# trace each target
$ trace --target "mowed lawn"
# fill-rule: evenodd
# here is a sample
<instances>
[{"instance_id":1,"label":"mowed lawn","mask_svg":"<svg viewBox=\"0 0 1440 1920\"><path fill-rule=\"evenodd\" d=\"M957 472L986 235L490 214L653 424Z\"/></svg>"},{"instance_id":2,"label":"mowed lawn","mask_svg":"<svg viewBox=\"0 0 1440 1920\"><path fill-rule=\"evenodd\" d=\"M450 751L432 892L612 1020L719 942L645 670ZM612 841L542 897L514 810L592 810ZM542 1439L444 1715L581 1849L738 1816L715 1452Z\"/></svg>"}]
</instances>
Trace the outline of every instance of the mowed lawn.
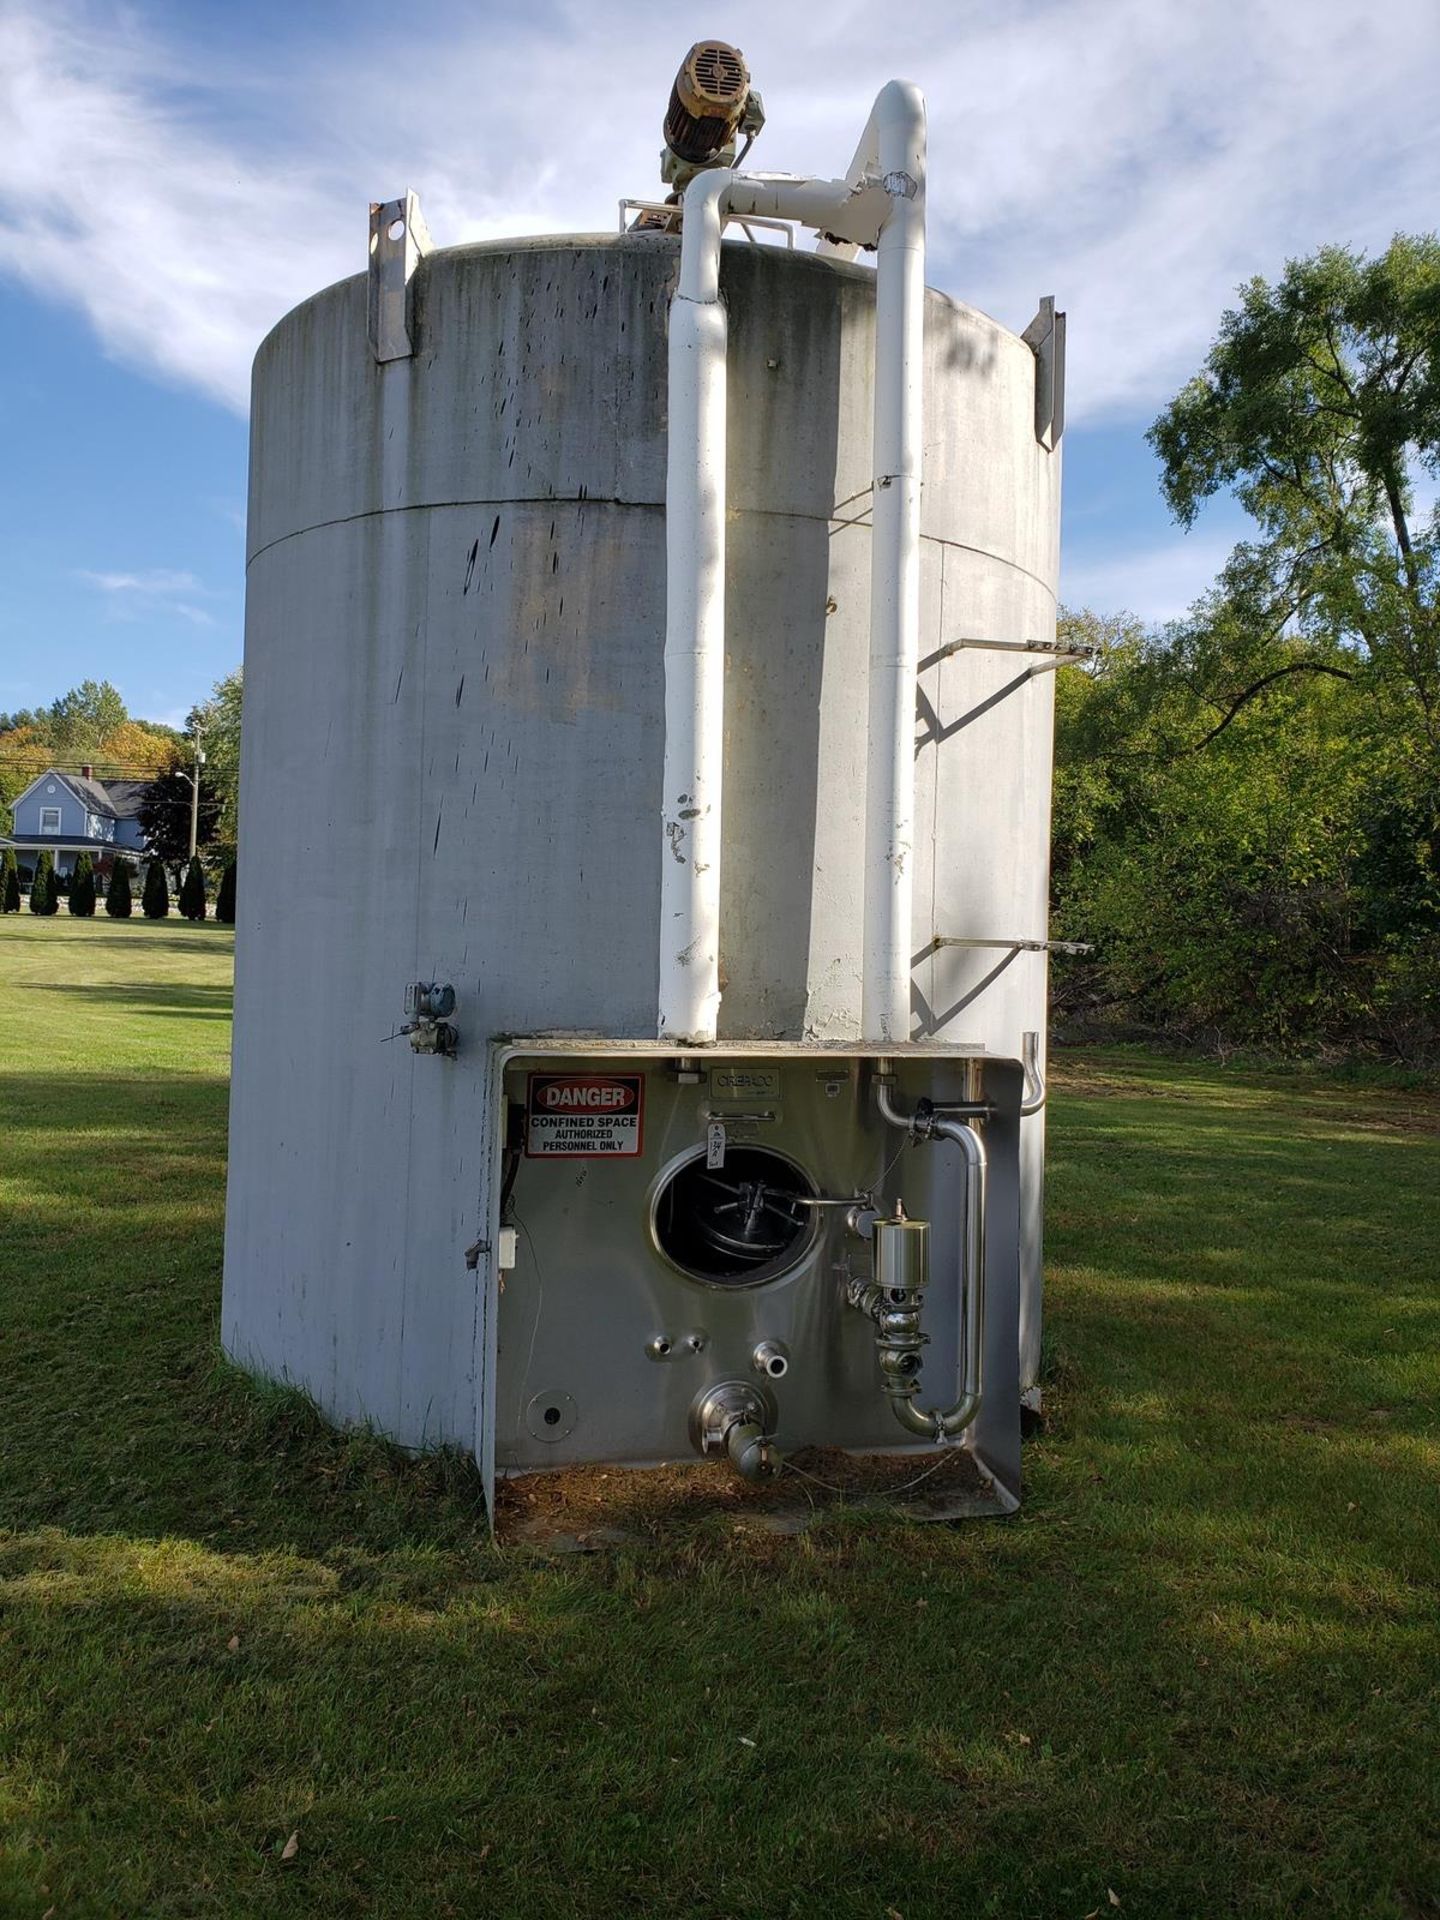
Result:
<instances>
[{"instance_id":1,"label":"mowed lawn","mask_svg":"<svg viewBox=\"0 0 1440 1920\"><path fill-rule=\"evenodd\" d=\"M375 1443L326 1434L294 1400L254 1392L216 1364L231 954L223 928L18 918L0 921L0 1917L189 1916L822 1916L826 1918L1340 1915L1397 1920L1440 1914L1440 1439L1440 1103L1430 1094L1114 1054L1072 1057L1052 1103L1049 1220L1052 1419L1027 1446L1027 1504L1015 1520L943 1527L841 1512L796 1541L721 1522L674 1523L650 1549L553 1559L488 1546L463 1462L406 1462Z\"/></svg>"}]
</instances>

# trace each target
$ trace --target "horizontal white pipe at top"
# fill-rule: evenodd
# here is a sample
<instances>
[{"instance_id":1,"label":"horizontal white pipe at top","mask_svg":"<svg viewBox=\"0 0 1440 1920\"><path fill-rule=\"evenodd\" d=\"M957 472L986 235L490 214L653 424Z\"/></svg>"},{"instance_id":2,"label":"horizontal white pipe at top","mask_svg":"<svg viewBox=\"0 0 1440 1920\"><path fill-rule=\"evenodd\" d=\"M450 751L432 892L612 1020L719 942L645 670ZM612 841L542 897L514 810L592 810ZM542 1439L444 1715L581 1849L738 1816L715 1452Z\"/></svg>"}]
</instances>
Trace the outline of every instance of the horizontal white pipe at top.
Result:
<instances>
[{"instance_id":1,"label":"horizontal white pipe at top","mask_svg":"<svg viewBox=\"0 0 1440 1920\"><path fill-rule=\"evenodd\" d=\"M791 219L853 244L878 245L869 730L862 1025L866 1040L905 1040L909 1033L914 820L913 717L919 654L918 544L922 391L925 118L922 95L907 83L891 82L880 92L847 180L738 175L722 168L698 174L685 191L679 283L670 311L666 532L665 732L658 1037L692 1045L715 1041L718 1021L723 758L726 314L718 292L721 234L726 213Z\"/></svg>"}]
</instances>

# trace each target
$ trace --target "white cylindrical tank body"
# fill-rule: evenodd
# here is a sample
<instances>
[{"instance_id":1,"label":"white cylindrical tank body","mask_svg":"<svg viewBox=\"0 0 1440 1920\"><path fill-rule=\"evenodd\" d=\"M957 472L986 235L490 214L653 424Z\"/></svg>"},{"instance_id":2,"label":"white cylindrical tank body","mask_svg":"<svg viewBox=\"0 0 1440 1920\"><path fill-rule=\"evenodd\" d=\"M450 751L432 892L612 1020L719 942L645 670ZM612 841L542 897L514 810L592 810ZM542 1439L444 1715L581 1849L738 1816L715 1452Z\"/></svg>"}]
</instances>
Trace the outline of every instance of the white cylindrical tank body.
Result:
<instances>
[{"instance_id":1,"label":"white cylindrical tank body","mask_svg":"<svg viewBox=\"0 0 1440 1920\"><path fill-rule=\"evenodd\" d=\"M666 314L679 248L664 234L462 247L430 254L415 278L415 354L381 366L368 346L365 275L334 285L287 316L264 342L255 365L249 524L236 1008L223 1339L240 1362L304 1386L334 1418L369 1421L407 1443L474 1442L477 1292L463 1255L478 1237L488 1038L560 1030L650 1040L656 1015L665 598ZM873 274L812 256L727 242L721 275L730 324L721 1038L837 1042L859 1037L864 887ZM930 293L926 318L921 677L916 745L915 1038L977 1043L1013 1059L1026 1029L1044 1030L1044 955L935 940L1042 940L1046 931L1053 677L1035 657L943 647L960 638L1045 642L1054 637L1060 458L1036 443L1033 352L980 312ZM396 1035L412 980L453 983L462 1045L453 1062L418 1056ZM1042 1115L1024 1122L1025 1255L1031 1316L1038 1300Z\"/></svg>"}]
</instances>

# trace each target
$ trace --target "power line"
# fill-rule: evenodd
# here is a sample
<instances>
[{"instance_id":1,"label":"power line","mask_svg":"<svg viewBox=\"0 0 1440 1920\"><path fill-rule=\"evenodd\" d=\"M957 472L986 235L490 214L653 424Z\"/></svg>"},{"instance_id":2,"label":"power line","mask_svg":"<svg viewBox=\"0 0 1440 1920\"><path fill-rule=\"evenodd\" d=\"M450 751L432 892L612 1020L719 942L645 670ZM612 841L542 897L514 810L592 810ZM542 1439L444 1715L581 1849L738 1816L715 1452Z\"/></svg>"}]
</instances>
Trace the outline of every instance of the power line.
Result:
<instances>
[{"instance_id":1,"label":"power line","mask_svg":"<svg viewBox=\"0 0 1440 1920\"><path fill-rule=\"evenodd\" d=\"M89 767L94 778L155 778L173 770L168 766L157 767L147 763L133 763L95 759L69 761L46 757L32 757L6 754L0 745L0 767L9 767L19 771L70 773L82 776L84 767Z\"/></svg>"}]
</instances>

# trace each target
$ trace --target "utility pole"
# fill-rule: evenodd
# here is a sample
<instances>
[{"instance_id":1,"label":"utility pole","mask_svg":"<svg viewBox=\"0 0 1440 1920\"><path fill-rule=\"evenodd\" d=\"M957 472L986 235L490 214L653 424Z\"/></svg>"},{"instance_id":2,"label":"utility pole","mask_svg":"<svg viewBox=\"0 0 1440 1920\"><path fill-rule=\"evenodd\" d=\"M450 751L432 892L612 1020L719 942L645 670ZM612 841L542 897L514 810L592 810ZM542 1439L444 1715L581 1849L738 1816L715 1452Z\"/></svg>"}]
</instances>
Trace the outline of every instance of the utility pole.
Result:
<instances>
[{"instance_id":1,"label":"utility pole","mask_svg":"<svg viewBox=\"0 0 1440 1920\"><path fill-rule=\"evenodd\" d=\"M189 776L192 789L191 798L188 859L192 863L197 856L198 814L200 787L200 770L206 757L200 747L201 729L197 721L195 728L195 757L193 773Z\"/></svg>"}]
</instances>

